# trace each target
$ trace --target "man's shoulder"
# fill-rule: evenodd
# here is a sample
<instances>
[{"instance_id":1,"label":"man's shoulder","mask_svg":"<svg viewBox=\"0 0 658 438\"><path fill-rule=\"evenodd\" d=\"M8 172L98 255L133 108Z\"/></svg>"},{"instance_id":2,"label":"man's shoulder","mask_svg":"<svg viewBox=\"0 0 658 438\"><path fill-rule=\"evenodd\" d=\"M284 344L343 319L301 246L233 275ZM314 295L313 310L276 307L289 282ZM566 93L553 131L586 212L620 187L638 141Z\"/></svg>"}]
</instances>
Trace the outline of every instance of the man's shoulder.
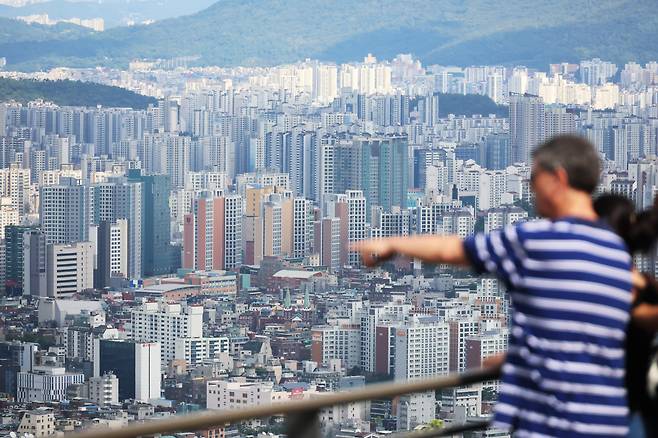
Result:
<instances>
[{"instance_id":1,"label":"man's shoulder","mask_svg":"<svg viewBox=\"0 0 658 438\"><path fill-rule=\"evenodd\" d=\"M526 232L535 232L548 231L552 228L553 222L549 220L545 219L535 219L530 221L520 222L514 225L517 229Z\"/></svg>"},{"instance_id":2,"label":"man's shoulder","mask_svg":"<svg viewBox=\"0 0 658 438\"><path fill-rule=\"evenodd\" d=\"M546 239L554 238L559 239L570 239L591 241L622 249L626 248L622 238L618 236L615 232L605 225L599 222L577 221L566 219L551 220L545 219L539 219L515 224L516 231L523 237L530 237L536 235Z\"/></svg>"}]
</instances>

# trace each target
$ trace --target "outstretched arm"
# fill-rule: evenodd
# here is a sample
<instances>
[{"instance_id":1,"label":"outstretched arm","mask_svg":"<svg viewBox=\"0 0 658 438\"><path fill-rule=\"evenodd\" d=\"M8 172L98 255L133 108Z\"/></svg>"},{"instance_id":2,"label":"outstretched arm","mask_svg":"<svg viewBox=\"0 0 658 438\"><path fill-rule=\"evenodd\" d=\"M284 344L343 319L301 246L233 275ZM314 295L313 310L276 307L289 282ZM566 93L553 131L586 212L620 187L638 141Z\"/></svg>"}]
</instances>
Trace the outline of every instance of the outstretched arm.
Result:
<instances>
[{"instance_id":1,"label":"outstretched arm","mask_svg":"<svg viewBox=\"0 0 658 438\"><path fill-rule=\"evenodd\" d=\"M367 266L374 266L397 255L401 255L431 263L439 263L468 266L470 262L464 249L463 240L457 236L416 235L410 236L367 240L355 243L352 248L360 253L363 263Z\"/></svg>"}]
</instances>

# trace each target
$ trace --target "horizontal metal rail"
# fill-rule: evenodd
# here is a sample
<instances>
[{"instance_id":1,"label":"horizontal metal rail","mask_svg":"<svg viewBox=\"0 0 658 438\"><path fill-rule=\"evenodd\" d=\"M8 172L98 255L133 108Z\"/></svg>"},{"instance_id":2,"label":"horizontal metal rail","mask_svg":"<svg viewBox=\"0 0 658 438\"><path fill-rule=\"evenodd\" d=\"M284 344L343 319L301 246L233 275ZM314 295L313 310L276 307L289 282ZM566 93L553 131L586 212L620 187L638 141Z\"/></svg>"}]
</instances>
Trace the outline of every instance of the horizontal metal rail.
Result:
<instances>
[{"instance_id":1,"label":"horizontal metal rail","mask_svg":"<svg viewBox=\"0 0 658 438\"><path fill-rule=\"evenodd\" d=\"M188 432L199 431L225 425L238 423L248 420L280 415L314 413L331 406L395 397L408 394L432 391L472 384L499 378L500 368L484 368L459 374L400 383L386 383L369 385L360 390L331 393L315 398L258 406L237 410L207 411L164 419L151 420L116 429L90 428L84 431L66 436L72 438L128 438L177 432Z\"/></svg>"},{"instance_id":2,"label":"horizontal metal rail","mask_svg":"<svg viewBox=\"0 0 658 438\"><path fill-rule=\"evenodd\" d=\"M463 424L449 426L444 428L429 428L417 431L398 433L400 434L389 435L388 438L428 438L443 437L462 434L466 432L472 432L487 429L491 424L487 421L478 421L476 422L471 422Z\"/></svg>"}]
</instances>

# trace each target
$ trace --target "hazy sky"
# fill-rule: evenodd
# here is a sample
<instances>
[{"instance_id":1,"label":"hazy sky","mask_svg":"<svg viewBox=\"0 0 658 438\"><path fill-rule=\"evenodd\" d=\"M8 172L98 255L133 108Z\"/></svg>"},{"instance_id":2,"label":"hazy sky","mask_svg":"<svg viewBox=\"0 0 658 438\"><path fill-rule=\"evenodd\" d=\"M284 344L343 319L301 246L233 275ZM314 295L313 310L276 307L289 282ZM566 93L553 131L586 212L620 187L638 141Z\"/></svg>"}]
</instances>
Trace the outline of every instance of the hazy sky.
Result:
<instances>
[{"instance_id":1,"label":"hazy sky","mask_svg":"<svg viewBox=\"0 0 658 438\"><path fill-rule=\"evenodd\" d=\"M47 14L53 19L78 18L103 18L106 22L106 27L110 27L127 24L129 22L138 22L162 19L195 13L213 4L217 0L105 0L101 1L95 0L0 0L0 16L11 17L40 14Z\"/></svg>"}]
</instances>

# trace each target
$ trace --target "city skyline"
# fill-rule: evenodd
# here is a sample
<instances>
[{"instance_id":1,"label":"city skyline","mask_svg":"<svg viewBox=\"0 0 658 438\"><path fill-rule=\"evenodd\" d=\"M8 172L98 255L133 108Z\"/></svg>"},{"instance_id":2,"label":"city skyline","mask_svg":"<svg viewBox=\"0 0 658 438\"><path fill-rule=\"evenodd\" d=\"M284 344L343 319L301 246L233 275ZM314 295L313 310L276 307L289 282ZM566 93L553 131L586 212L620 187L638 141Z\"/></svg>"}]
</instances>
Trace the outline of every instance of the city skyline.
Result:
<instances>
[{"instance_id":1,"label":"city skyline","mask_svg":"<svg viewBox=\"0 0 658 438\"><path fill-rule=\"evenodd\" d=\"M516 336L510 283L463 268L395 256L372 270L365 265L357 248L362 241L400 236L446 235L465 239L538 219L533 188L532 152L548 139L566 135L588 139L602 163L594 198L607 192L628 198L637 212L651 209L658 193L658 53L648 48L652 30L642 29L620 38L635 17L651 24L651 3L641 0L633 11L626 1L541 3L532 12L519 7L524 2L440 2L444 9L424 0L323 2L201 1L154 13L154 1L122 8L120 2L80 6L76 15L57 15L48 8L69 2L16 2L18 20L0 18L8 32L0 36L0 400L3 404L3 437L36 438L102 427L117 429L148 420L172 418L199 410L228 411L313 400L383 382L409 382L478 370L506 351ZM319 437L377 438L419 429L480 424L472 437L512 437L509 431L488 425L502 384L494 379L459 387L337 406L317 412ZM183 431L177 435L209 438L276 437L287 435L283 416ZM658 250L633 257L637 271L658 276ZM493 241L490 253L510 244L507 240ZM617 27L609 20L615 10L619 13Z\"/></svg>"}]
</instances>

